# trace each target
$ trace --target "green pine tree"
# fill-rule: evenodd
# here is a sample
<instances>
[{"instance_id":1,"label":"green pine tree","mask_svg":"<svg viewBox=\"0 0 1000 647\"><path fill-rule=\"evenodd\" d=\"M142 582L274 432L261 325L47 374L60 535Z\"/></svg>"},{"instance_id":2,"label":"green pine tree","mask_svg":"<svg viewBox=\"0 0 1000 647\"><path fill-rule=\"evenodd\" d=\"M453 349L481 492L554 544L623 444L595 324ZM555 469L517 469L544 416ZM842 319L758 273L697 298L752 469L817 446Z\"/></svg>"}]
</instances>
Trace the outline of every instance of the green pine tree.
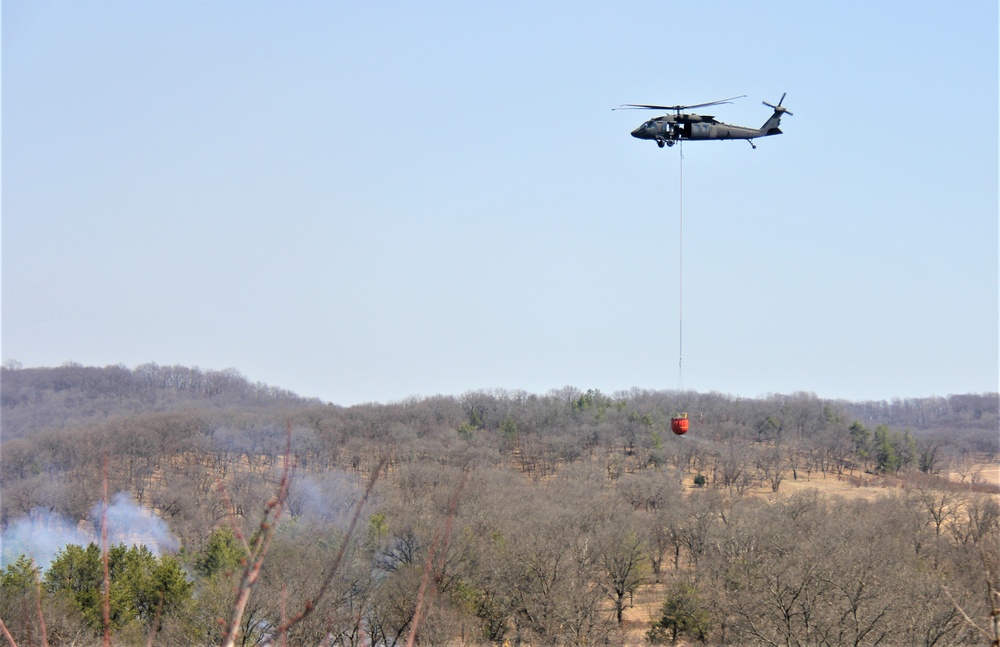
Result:
<instances>
[{"instance_id":1,"label":"green pine tree","mask_svg":"<svg viewBox=\"0 0 1000 647\"><path fill-rule=\"evenodd\" d=\"M230 527L226 526L221 526L212 533L205 548L195 559L195 569L197 573L205 577L211 577L218 573L227 573L239 571L248 555Z\"/></svg>"},{"instance_id":2,"label":"green pine tree","mask_svg":"<svg viewBox=\"0 0 1000 647\"><path fill-rule=\"evenodd\" d=\"M652 644L665 644L669 642L676 642L679 637L690 635L702 642L706 640L710 624L710 616L701 606L696 588L686 583L678 582L670 588L666 600L661 607L660 616L646 634Z\"/></svg>"}]
</instances>

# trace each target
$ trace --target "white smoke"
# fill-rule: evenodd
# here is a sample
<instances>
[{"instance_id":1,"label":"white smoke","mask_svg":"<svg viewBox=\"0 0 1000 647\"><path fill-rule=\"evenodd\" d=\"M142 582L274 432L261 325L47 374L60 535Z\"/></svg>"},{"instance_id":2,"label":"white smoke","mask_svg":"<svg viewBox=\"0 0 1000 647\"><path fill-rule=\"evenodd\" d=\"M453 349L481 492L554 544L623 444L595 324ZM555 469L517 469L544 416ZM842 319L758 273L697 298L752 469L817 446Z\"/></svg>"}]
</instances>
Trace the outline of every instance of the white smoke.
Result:
<instances>
[{"instance_id":1,"label":"white smoke","mask_svg":"<svg viewBox=\"0 0 1000 647\"><path fill-rule=\"evenodd\" d=\"M8 525L0 534L0 570L23 555L31 557L42 570L46 570L58 553L68 545L86 546L92 542L100 546L103 503L97 503L91 509L87 519L76 524L61 515L51 513L39 508ZM167 524L150 510L135 503L127 493L117 493L109 503L106 516L109 546L124 544L129 546L144 545L155 555L177 551L180 542L170 533Z\"/></svg>"},{"instance_id":2,"label":"white smoke","mask_svg":"<svg viewBox=\"0 0 1000 647\"><path fill-rule=\"evenodd\" d=\"M67 545L74 544L84 546L95 540L86 533L81 531L71 522L63 516L49 512L41 508L34 508L27 517L23 517L9 524L0 535L0 567L4 567L16 561L22 554L32 558L38 566L44 570L48 568L55 555Z\"/></svg>"},{"instance_id":3,"label":"white smoke","mask_svg":"<svg viewBox=\"0 0 1000 647\"><path fill-rule=\"evenodd\" d=\"M296 474L289 491L289 510L292 515L313 522L329 523L346 530L355 505L364 492L356 478L338 470L333 470L320 474Z\"/></svg>"}]
</instances>

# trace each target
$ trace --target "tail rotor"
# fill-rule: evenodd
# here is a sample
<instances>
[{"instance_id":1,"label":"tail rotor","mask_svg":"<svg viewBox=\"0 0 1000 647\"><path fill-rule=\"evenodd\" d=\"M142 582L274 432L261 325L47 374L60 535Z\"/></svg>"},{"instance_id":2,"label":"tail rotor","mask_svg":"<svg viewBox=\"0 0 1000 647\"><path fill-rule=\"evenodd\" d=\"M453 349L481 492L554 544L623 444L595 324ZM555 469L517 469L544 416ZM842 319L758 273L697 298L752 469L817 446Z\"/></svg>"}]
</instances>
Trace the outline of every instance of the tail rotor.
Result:
<instances>
[{"instance_id":1,"label":"tail rotor","mask_svg":"<svg viewBox=\"0 0 1000 647\"><path fill-rule=\"evenodd\" d=\"M787 110L787 108L783 107L782 103L787 93L783 93L783 94L777 105L772 104L767 102L761 102L766 106L774 109L776 113L782 114L786 114L793 117L793 113Z\"/></svg>"}]
</instances>

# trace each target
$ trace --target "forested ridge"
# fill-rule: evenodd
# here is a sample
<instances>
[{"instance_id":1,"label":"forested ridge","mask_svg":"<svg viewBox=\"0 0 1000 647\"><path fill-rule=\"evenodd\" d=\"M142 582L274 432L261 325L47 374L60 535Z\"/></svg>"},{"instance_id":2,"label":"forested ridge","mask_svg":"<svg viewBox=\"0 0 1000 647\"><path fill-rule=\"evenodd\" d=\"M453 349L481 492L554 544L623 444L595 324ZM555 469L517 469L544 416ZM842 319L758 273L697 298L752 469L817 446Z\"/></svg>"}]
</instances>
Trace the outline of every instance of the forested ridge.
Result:
<instances>
[{"instance_id":1,"label":"forested ridge","mask_svg":"<svg viewBox=\"0 0 1000 647\"><path fill-rule=\"evenodd\" d=\"M222 644L254 542L267 537L260 574L242 611L234 644L355 645L557 645L658 643L776 645L979 645L992 641L991 608L1000 587L1000 496L987 471L999 458L997 393L860 403L823 400L807 392L758 398L638 389L612 394L567 387L543 395L497 390L342 407L245 380L238 372L178 367L85 367L71 364L56 368L2 368L1 525L4 535L0 617L18 644L101 644L105 625L114 644ZM42 536L66 539L34 564L19 555L25 545L41 550ZM670 433L670 417L681 410L689 413L692 431L680 438ZM109 565L109 618L102 615L104 557ZM102 528L110 535L108 552L99 549Z\"/></svg>"},{"instance_id":2,"label":"forested ridge","mask_svg":"<svg viewBox=\"0 0 1000 647\"><path fill-rule=\"evenodd\" d=\"M1 396L4 440L22 437L42 430L90 424L114 416L198 408L209 409L269 409L273 412L285 405L300 405L308 401L286 390L248 381L235 368L217 371L181 366L160 366L152 362L130 369L124 366L92 367L69 363L56 368L3 368Z\"/></svg>"}]
</instances>

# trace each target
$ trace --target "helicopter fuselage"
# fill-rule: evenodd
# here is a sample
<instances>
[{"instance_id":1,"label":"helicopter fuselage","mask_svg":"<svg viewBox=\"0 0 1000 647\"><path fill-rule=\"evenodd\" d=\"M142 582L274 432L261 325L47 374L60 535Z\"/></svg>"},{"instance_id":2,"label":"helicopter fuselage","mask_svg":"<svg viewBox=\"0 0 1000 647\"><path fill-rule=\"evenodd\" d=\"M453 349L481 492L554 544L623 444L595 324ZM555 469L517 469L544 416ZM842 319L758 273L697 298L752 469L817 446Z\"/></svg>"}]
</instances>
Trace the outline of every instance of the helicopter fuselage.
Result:
<instances>
[{"instance_id":1,"label":"helicopter fuselage","mask_svg":"<svg viewBox=\"0 0 1000 647\"><path fill-rule=\"evenodd\" d=\"M748 140L782 132L776 128L766 132L762 129L733 125L717 121L714 117L702 115L665 115L647 121L632 131L631 135L636 138L656 141L659 146L673 146L676 141L689 140L732 140L739 139Z\"/></svg>"}]
</instances>

